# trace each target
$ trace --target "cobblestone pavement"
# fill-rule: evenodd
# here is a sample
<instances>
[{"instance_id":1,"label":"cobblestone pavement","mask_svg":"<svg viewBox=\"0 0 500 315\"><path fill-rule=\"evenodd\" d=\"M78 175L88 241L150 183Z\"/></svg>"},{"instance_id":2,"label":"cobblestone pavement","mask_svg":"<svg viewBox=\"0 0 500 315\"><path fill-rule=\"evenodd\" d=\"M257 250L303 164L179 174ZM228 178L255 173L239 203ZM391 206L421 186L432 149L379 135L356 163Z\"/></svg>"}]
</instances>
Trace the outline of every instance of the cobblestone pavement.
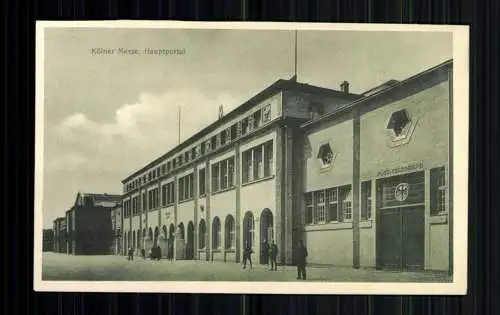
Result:
<instances>
[{"instance_id":1,"label":"cobblestone pavement","mask_svg":"<svg viewBox=\"0 0 500 315\"><path fill-rule=\"evenodd\" d=\"M51 253L43 253L42 280L118 281L122 280L129 281L301 281L296 279L296 268L289 266L279 266L277 271L269 271L267 266L255 264L253 269L243 269L241 264L228 262L186 261L176 261L170 262L166 260L156 261L146 260L136 257L133 261L129 261L123 256L75 256ZM437 283L448 282L452 279L444 273L416 272L393 272L368 269L358 269L335 267L320 267L307 267L307 281L362 282L432 282Z\"/></svg>"}]
</instances>

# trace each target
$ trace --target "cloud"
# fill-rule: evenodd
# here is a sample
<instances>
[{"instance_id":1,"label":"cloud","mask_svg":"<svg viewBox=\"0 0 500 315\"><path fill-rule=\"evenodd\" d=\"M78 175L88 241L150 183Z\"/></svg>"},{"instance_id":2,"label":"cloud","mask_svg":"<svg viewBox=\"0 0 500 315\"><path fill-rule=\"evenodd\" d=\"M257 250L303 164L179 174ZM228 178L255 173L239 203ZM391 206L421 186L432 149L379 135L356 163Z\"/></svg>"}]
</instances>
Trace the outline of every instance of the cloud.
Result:
<instances>
[{"instance_id":1,"label":"cloud","mask_svg":"<svg viewBox=\"0 0 500 315\"><path fill-rule=\"evenodd\" d=\"M186 139L205 126L217 119L219 105L223 104L226 113L235 108L242 101L229 94L213 95L204 94L194 88L166 92L162 94L142 93L136 102L132 102L118 107L112 119L99 123L82 113L75 113L65 118L53 128L48 147L47 164L49 171L63 170L88 169L122 173L126 176L150 161L164 153L177 144L179 107L181 107L181 140Z\"/></svg>"},{"instance_id":2,"label":"cloud","mask_svg":"<svg viewBox=\"0 0 500 315\"><path fill-rule=\"evenodd\" d=\"M80 169L87 163L87 159L81 155L73 152L68 152L70 153L63 154L55 157L51 159L47 162L47 172L64 171L74 171Z\"/></svg>"}]
</instances>

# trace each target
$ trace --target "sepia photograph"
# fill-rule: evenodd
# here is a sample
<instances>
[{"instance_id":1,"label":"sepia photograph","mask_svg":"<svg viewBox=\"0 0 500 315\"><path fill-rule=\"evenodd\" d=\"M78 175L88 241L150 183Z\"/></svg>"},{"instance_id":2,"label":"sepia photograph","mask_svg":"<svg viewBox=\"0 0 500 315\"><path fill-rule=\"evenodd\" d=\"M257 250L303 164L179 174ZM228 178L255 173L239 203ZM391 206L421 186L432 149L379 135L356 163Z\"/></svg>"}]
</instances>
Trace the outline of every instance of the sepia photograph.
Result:
<instances>
[{"instance_id":1,"label":"sepia photograph","mask_svg":"<svg viewBox=\"0 0 500 315\"><path fill-rule=\"evenodd\" d=\"M465 294L467 288L469 55L469 30L467 26L359 24L146 21L68 22L38 21L37 29L34 289L38 291L311 294Z\"/></svg>"}]
</instances>

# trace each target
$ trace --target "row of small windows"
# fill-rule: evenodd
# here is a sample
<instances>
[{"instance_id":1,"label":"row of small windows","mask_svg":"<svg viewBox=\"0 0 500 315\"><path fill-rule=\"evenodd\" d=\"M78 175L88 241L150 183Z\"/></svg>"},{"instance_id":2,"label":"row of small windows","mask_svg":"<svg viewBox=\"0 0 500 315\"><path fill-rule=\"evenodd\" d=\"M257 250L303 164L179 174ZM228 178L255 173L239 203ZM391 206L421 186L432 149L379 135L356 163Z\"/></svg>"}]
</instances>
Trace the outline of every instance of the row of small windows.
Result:
<instances>
[{"instance_id":1,"label":"row of small windows","mask_svg":"<svg viewBox=\"0 0 500 315\"><path fill-rule=\"evenodd\" d=\"M305 194L305 202L306 206L305 219L305 224L318 224L330 222L352 221L352 198L351 185L338 187L315 191ZM438 167L430 170L430 215L439 215L447 212L447 176L445 167ZM361 200L360 219L364 221L372 218L372 185L371 181L365 181L361 183ZM424 195L423 183L415 183L418 195ZM394 192L391 188L387 193L393 197Z\"/></svg>"},{"instance_id":2,"label":"row of small windows","mask_svg":"<svg viewBox=\"0 0 500 315\"><path fill-rule=\"evenodd\" d=\"M136 189L145 184L160 177L185 164L195 160L199 157L222 146L229 144L240 136L245 135L271 120L271 108L268 104L265 108L259 109L241 121L213 136L209 139L190 149L180 154L171 160L159 166L138 178L125 185L125 193L135 189Z\"/></svg>"}]
</instances>

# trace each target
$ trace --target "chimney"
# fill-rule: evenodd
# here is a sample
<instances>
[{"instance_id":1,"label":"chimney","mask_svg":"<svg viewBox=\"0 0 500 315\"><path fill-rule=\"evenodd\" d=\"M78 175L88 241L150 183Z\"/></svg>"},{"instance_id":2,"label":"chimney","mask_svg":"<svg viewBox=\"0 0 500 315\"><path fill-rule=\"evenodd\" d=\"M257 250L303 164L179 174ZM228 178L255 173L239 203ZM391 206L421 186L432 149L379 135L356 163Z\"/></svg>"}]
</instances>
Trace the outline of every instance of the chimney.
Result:
<instances>
[{"instance_id":1,"label":"chimney","mask_svg":"<svg viewBox=\"0 0 500 315\"><path fill-rule=\"evenodd\" d=\"M342 92L343 92L347 94L349 93L349 82L345 81L343 81L340 86Z\"/></svg>"}]
</instances>

